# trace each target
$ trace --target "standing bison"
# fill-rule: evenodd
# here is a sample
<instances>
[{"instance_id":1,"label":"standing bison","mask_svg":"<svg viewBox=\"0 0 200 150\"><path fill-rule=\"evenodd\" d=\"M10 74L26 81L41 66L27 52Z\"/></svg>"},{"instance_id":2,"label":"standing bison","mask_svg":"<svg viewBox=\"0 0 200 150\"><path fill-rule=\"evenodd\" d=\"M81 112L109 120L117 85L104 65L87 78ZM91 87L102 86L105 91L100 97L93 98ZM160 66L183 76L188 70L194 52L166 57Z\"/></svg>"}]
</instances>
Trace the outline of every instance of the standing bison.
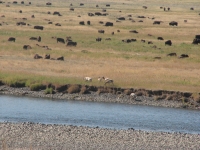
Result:
<instances>
[{"instance_id":1,"label":"standing bison","mask_svg":"<svg viewBox=\"0 0 200 150\"><path fill-rule=\"evenodd\" d=\"M178 22L173 21L168 24L171 26L178 26Z\"/></svg>"},{"instance_id":2,"label":"standing bison","mask_svg":"<svg viewBox=\"0 0 200 150\"><path fill-rule=\"evenodd\" d=\"M172 44L171 40L167 40L165 43L165 45L167 45L171 46Z\"/></svg>"},{"instance_id":3,"label":"standing bison","mask_svg":"<svg viewBox=\"0 0 200 150\"><path fill-rule=\"evenodd\" d=\"M34 26L34 29L44 30L42 29L45 27L41 26Z\"/></svg>"},{"instance_id":4,"label":"standing bison","mask_svg":"<svg viewBox=\"0 0 200 150\"><path fill-rule=\"evenodd\" d=\"M60 42L64 44L65 44L65 40L62 38L57 38L57 43Z\"/></svg>"},{"instance_id":5,"label":"standing bison","mask_svg":"<svg viewBox=\"0 0 200 150\"><path fill-rule=\"evenodd\" d=\"M15 42L16 39L13 37L11 37L7 40L10 41Z\"/></svg>"},{"instance_id":6,"label":"standing bison","mask_svg":"<svg viewBox=\"0 0 200 150\"><path fill-rule=\"evenodd\" d=\"M66 46L76 46L77 44L77 42L69 41L68 42Z\"/></svg>"},{"instance_id":7,"label":"standing bison","mask_svg":"<svg viewBox=\"0 0 200 150\"><path fill-rule=\"evenodd\" d=\"M113 23L111 22L107 22L106 21L105 26L113 26Z\"/></svg>"}]
</instances>

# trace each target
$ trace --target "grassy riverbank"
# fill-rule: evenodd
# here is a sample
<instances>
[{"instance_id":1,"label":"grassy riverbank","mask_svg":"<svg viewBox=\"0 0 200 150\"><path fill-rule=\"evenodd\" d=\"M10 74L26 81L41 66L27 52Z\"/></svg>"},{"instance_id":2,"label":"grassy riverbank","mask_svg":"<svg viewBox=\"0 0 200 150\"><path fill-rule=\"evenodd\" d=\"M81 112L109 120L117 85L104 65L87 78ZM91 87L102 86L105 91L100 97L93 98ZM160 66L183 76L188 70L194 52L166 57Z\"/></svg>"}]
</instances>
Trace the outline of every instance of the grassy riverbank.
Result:
<instances>
[{"instance_id":1,"label":"grassy riverbank","mask_svg":"<svg viewBox=\"0 0 200 150\"><path fill-rule=\"evenodd\" d=\"M27 0L24 4L14 4L6 2L0 5L0 15L6 17L1 17L0 36L0 42L1 46L0 51L0 80L8 84L15 82L22 81L28 86L34 83L71 84L85 84L97 86L102 86L103 84L96 81L99 76L109 77L114 80L114 87L135 88L142 88L156 90L161 90L186 91L194 93L198 96L200 89L200 70L199 66L200 60L200 46L191 44L196 34L200 34L198 30L200 22L199 9L200 3L196 0L189 1L184 0L180 2L154 0L150 2L146 1L139 1L135 2L129 1L119 1L115 0L109 1L98 1L94 0L85 2L83 6L80 6L81 1L52 1L52 6L47 6L46 2L36 0L29 5ZM76 47L69 47L61 43L57 43L55 37L65 38L70 35L73 41L78 43ZM47 54L51 54L51 58L64 57L64 61L44 59L32 59L36 53L43 57ZM101 9L106 9L107 16L88 16L88 12L98 12L105 13ZM84 76L89 76L94 79L90 84L83 81ZM31 37L37 37L42 36L42 42L28 40ZM129 43L121 42L125 39L133 39L134 37L138 41ZM37 30L33 29L34 25L40 25L44 26L44 30ZM17 26L15 22L25 22L31 26ZM165 46L164 42L169 39L173 42L172 46ZM179 26L169 26L169 21L177 21ZM92 23L89 25L80 25L79 21L89 21ZM28 44L33 48L25 51L22 46ZM103 25L109 21L115 24L111 27L107 27ZM172 52L178 53L176 57L170 57L166 55ZM177 58L182 54L188 54L190 58ZM160 25L152 25L155 20L163 21ZM9 37L15 37L17 41L13 42L7 41ZM54 11L59 11L62 16L52 15ZM170 7L170 11L165 11L159 7ZM125 21L116 21L118 17L125 17ZM35 45L48 46L51 51ZM102 37L102 42L96 42L96 37ZM130 33L129 30L137 30L139 34ZM104 34L97 33L99 29L105 30ZM159 36L163 37L164 41L157 40ZM62 26L54 26L59 22ZM154 44L146 44L151 40ZM146 40L146 43L141 42L141 39ZM143 16L146 18L138 18L138 16ZM145 10L143 6L149 7ZM101 25L99 21L105 22ZM104 40L107 38L111 38L111 40ZM105 6L110 3L110 7ZM74 11L69 10L74 7ZM31 18L32 14L36 18ZM99 7L95 7L98 3ZM195 10L191 10L192 6ZM22 9L22 13L18 12ZM48 10L51 14L47 14ZM50 20L53 24L49 24ZM114 31L114 35L110 34ZM71 2L73 6L70 6Z\"/></svg>"}]
</instances>

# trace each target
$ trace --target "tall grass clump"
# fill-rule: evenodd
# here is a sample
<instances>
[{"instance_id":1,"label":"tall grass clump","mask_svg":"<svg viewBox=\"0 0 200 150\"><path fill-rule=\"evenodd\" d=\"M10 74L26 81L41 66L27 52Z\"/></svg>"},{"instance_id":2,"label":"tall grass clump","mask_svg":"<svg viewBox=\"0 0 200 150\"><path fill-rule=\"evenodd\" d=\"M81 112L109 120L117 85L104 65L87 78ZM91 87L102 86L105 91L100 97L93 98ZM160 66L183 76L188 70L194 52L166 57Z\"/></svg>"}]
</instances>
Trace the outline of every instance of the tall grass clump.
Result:
<instances>
[{"instance_id":1,"label":"tall grass clump","mask_svg":"<svg viewBox=\"0 0 200 150\"><path fill-rule=\"evenodd\" d=\"M43 90L47 87L46 86L40 83L36 83L31 85L30 86L30 90L33 91L38 91Z\"/></svg>"}]
</instances>

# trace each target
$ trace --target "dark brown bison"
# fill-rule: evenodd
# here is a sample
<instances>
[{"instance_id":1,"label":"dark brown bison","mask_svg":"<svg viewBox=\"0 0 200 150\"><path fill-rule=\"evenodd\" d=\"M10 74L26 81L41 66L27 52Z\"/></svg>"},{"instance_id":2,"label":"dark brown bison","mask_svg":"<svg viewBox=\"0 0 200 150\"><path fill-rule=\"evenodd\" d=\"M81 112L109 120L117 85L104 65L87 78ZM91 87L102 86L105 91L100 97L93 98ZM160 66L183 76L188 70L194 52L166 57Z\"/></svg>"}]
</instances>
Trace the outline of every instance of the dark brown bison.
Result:
<instances>
[{"instance_id":1,"label":"dark brown bison","mask_svg":"<svg viewBox=\"0 0 200 150\"><path fill-rule=\"evenodd\" d=\"M52 5L52 3L51 2L47 2L46 5Z\"/></svg>"},{"instance_id":2,"label":"dark brown bison","mask_svg":"<svg viewBox=\"0 0 200 150\"><path fill-rule=\"evenodd\" d=\"M13 1L13 4L17 4L18 2L17 1Z\"/></svg>"},{"instance_id":3,"label":"dark brown bison","mask_svg":"<svg viewBox=\"0 0 200 150\"><path fill-rule=\"evenodd\" d=\"M134 30L132 30L128 32L132 33L138 33L138 31Z\"/></svg>"},{"instance_id":4,"label":"dark brown bison","mask_svg":"<svg viewBox=\"0 0 200 150\"><path fill-rule=\"evenodd\" d=\"M141 42L145 43L145 40L143 39L141 39Z\"/></svg>"},{"instance_id":5,"label":"dark brown bison","mask_svg":"<svg viewBox=\"0 0 200 150\"><path fill-rule=\"evenodd\" d=\"M74 8L70 8L70 11L74 11Z\"/></svg>"},{"instance_id":6,"label":"dark brown bison","mask_svg":"<svg viewBox=\"0 0 200 150\"><path fill-rule=\"evenodd\" d=\"M166 42L165 40L165 45L167 45L171 46L172 45L172 41L171 40L167 40Z\"/></svg>"},{"instance_id":7,"label":"dark brown bison","mask_svg":"<svg viewBox=\"0 0 200 150\"><path fill-rule=\"evenodd\" d=\"M22 10L20 10L19 13L22 13Z\"/></svg>"},{"instance_id":8,"label":"dark brown bison","mask_svg":"<svg viewBox=\"0 0 200 150\"><path fill-rule=\"evenodd\" d=\"M35 18L34 14L33 16L32 14L31 18Z\"/></svg>"},{"instance_id":9,"label":"dark brown bison","mask_svg":"<svg viewBox=\"0 0 200 150\"><path fill-rule=\"evenodd\" d=\"M173 21L168 24L171 26L178 26L178 22L174 21Z\"/></svg>"},{"instance_id":10,"label":"dark brown bison","mask_svg":"<svg viewBox=\"0 0 200 150\"><path fill-rule=\"evenodd\" d=\"M193 44L200 44L200 39L196 38L195 38L192 43Z\"/></svg>"},{"instance_id":11,"label":"dark brown bison","mask_svg":"<svg viewBox=\"0 0 200 150\"><path fill-rule=\"evenodd\" d=\"M81 25L85 25L84 21L80 21L79 24Z\"/></svg>"},{"instance_id":12,"label":"dark brown bison","mask_svg":"<svg viewBox=\"0 0 200 150\"><path fill-rule=\"evenodd\" d=\"M24 4L24 1L21 1L21 4Z\"/></svg>"},{"instance_id":13,"label":"dark brown bison","mask_svg":"<svg viewBox=\"0 0 200 150\"><path fill-rule=\"evenodd\" d=\"M7 40L10 41L15 42L16 39L13 37L11 37Z\"/></svg>"},{"instance_id":14,"label":"dark brown bison","mask_svg":"<svg viewBox=\"0 0 200 150\"><path fill-rule=\"evenodd\" d=\"M61 26L61 24L60 23L56 23L55 26Z\"/></svg>"},{"instance_id":15,"label":"dark brown bison","mask_svg":"<svg viewBox=\"0 0 200 150\"><path fill-rule=\"evenodd\" d=\"M103 30L98 30L98 33L103 33L104 35L105 31Z\"/></svg>"},{"instance_id":16,"label":"dark brown bison","mask_svg":"<svg viewBox=\"0 0 200 150\"><path fill-rule=\"evenodd\" d=\"M154 21L153 24L160 24L162 22L160 21Z\"/></svg>"},{"instance_id":17,"label":"dark brown bison","mask_svg":"<svg viewBox=\"0 0 200 150\"><path fill-rule=\"evenodd\" d=\"M106 21L105 26L113 26L113 23L111 22L107 22Z\"/></svg>"},{"instance_id":18,"label":"dark brown bison","mask_svg":"<svg viewBox=\"0 0 200 150\"><path fill-rule=\"evenodd\" d=\"M82 3L80 3L80 6L84 6L84 4Z\"/></svg>"},{"instance_id":19,"label":"dark brown bison","mask_svg":"<svg viewBox=\"0 0 200 150\"><path fill-rule=\"evenodd\" d=\"M55 11L54 13L53 11L53 15L61 15L60 12Z\"/></svg>"},{"instance_id":20,"label":"dark brown bison","mask_svg":"<svg viewBox=\"0 0 200 150\"><path fill-rule=\"evenodd\" d=\"M153 44L153 42L152 41L148 41L148 44Z\"/></svg>"},{"instance_id":21,"label":"dark brown bison","mask_svg":"<svg viewBox=\"0 0 200 150\"><path fill-rule=\"evenodd\" d=\"M103 14L99 12L95 12L95 15L100 16Z\"/></svg>"},{"instance_id":22,"label":"dark brown bison","mask_svg":"<svg viewBox=\"0 0 200 150\"><path fill-rule=\"evenodd\" d=\"M89 21L87 21L87 25L90 25L92 23Z\"/></svg>"},{"instance_id":23,"label":"dark brown bison","mask_svg":"<svg viewBox=\"0 0 200 150\"><path fill-rule=\"evenodd\" d=\"M160 40L164 40L163 37L159 37L156 39Z\"/></svg>"},{"instance_id":24,"label":"dark brown bison","mask_svg":"<svg viewBox=\"0 0 200 150\"><path fill-rule=\"evenodd\" d=\"M182 54L178 57L181 58L186 58L190 56L187 54Z\"/></svg>"},{"instance_id":25,"label":"dark brown bison","mask_svg":"<svg viewBox=\"0 0 200 150\"><path fill-rule=\"evenodd\" d=\"M57 43L60 42L64 44L65 44L65 40L62 38L57 38Z\"/></svg>"},{"instance_id":26,"label":"dark brown bison","mask_svg":"<svg viewBox=\"0 0 200 150\"><path fill-rule=\"evenodd\" d=\"M175 53L171 53L167 54L167 56L177 56L177 54Z\"/></svg>"},{"instance_id":27,"label":"dark brown bison","mask_svg":"<svg viewBox=\"0 0 200 150\"><path fill-rule=\"evenodd\" d=\"M46 54L44 59L50 59L50 54Z\"/></svg>"},{"instance_id":28,"label":"dark brown bison","mask_svg":"<svg viewBox=\"0 0 200 150\"><path fill-rule=\"evenodd\" d=\"M62 56L60 57L59 57L55 60L59 60L64 61L64 57Z\"/></svg>"},{"instance_id":29,"label":"dark brown bison","mask_svg":"<svg viewBox=\"0 0 200 150\"><path fill-rule=\"evenodd\" d=\"M38 40L38 38L36 37L30 37L29 40Z\"/></svg>"},{"instance_id":30,"label":"dark brown bison","mask_svg":"<svg viewBox=\"0 0 200 150\"><path fill-rule=\"evenodd\" d=\"M200 39L200 35L196 35L195 37L196 39Z\"/></svg>"},{"instance_id":31,"label":"dark brown bison","mask_svg":"<svg viewBox=\"0 0 200 150\"><path fill-rule=\"evenodd\" d=\"M104 24L104 22L103 21L99 21L100 24Z\"/></svg>"},{"instance_id":32,"label":"dark brown bison","mask_svg":"<svg viewBox=\"0 0 200 150\"><path fill-rule=\"evenodd\" d=\"M147 9L147 6L143 6L144 9Z\"/></svg>"},{"instance_id":33,"label":"dark brown bison","mask_svg":"<svg viewBox=\"0 0 200 150\"><path fill-rule=\"evenodd\" d=\"M77 44L77 42L69 41L68 42L66 46L76 46Z\"/></svg>"},{"instance_id":34,"label":"dark brown bison","mask_svg":"<svg viewBox=\"0 0 200 150\"><path fill-rule=\"evenodd\" d=\"M102 38L98 38L100 37L96 38L96 40L97 42L101 42Z\"/></svg>"},{"instance_id":35,"label":"dark brown bison","mask_svg":"<svg viewBox=\"0 0 200 150\"><path fill-rule=\"evenodd\" d=\"M24 45L23 48L25 50L31 49L33 48L29 45Z\"/></svg>"},{"instance_id":36,"label":"dark brown bison","mask_svg":"<svg viewBox=\"0 0 200 150\"><path fill-rule=\"evenodd\" d=\"M88 16L94 16L94 14L92 13L88 13Z\"/></svg>"},{"instance_id":37,"label":"dark brown bison","mask_svg":"<svg viewBox=\"0 0 200 150\"><path fill-rule=\"evenodd\" d=\"M26 25L26 23L24 22L17 22L16 24L17 26L22 25Z\"/></svg>"},{"instance_id":38,"label":"dark brown bison","mask_svg":"<svg viewBox=\"0 0 200 150\"><path fill-rule=\"evenodd\" d=\"M116 18L119 20L125 20L125 17L118 17L120 18Z\"/></svg>"},{"instance_id":39,"label":"dark brown bison","mask_svg":"<svg viewBox=\"0 0 200 150\"><path fill-rule=\"evenodd\" d=\"M34 26L34 30L35 29L43 30L45 28L42 26Z\"/></svg>"},{"instance_id":40,"label":"dark brown bison","mask_svg":"<svg viewBox=\"0 0 200 150\"><path fill-rule=\"evenodd\" d=\"M41 37L39 35L38 39L38 42L41 42Z\"/></svg>"},{"instance_id":41,"label":"dark brown bison","mask_svg":"<svg viewBox=\"0 0 200 150\"><path fill-rule=\"evenodd\" d=\"M44 58L38 54L35 54L34 57L34 59L39 59Z\"/></svg>"},{"instance_id":42,"label":"dark brown bison","mask_svg":"<svg viewBox=\"0 0 200 150\"><path fill-rule=\"evenodd\" d=\"M106 7L110 7L110 4L106 4Z\"/></svg>"}]
</instances>

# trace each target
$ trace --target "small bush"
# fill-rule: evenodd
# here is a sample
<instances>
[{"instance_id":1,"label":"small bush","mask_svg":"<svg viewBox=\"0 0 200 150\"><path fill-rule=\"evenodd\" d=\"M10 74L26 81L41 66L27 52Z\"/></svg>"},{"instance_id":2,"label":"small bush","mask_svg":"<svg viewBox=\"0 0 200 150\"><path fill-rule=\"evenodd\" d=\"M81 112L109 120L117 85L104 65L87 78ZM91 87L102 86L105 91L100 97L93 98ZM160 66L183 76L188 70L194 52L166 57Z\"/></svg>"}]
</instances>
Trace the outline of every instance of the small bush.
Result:
<instances>
[{"instance_id":1,"label":"small bush","mask_svg":"<svg viewBox=\"0 0 200 150\"><path fill-rule=\"evenodd\" d=\"M70 85L70 86L67 90L67 91L69 94L78 93L80 92L80 86L78 85Z\"/></svg>"},{"instance_id":2,"label":"small bush","mask_svg":"<svg viewBox=\"0 0 200 150\"><path fill-rule=\"evenodd\" d=\"M26 81L22 80L17 80L13 79L12 81L12 79L10 80L8 79L4 81L5 84L11 87L25 87L26 83Z\"/></svg>"},{"instance_id":3,"label":"small bush","mask_svg":"<svg viewBox=\"0 0 200 150\"><path fill-rule=\"evenodd\" d=\"M43 90L47 87L46 86L40 83L36 83L31 85L30 86L30 90L33 91L38 91Z\"/></svg>"},{"instance_id":4,"label":"small bush","mask_svg":"<svg viewBox=\"0 0 200 150\"><path fill-rule=\"evenodd\" d=\"M46 88L45 93L46 94L54 94L53 88Z\"/></svg>"}]
</instances>

